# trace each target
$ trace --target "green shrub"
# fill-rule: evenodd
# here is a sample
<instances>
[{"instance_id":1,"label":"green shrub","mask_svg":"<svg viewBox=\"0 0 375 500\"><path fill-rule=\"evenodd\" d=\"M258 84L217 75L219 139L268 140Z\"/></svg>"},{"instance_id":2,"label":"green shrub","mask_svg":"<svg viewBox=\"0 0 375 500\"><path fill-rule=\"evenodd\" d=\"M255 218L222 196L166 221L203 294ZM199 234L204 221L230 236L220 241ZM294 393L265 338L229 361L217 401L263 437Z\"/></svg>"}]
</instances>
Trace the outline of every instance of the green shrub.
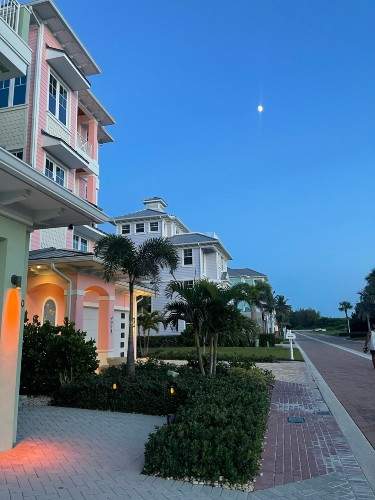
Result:
<instances>
[{"instance_id":1,"label":"green shrub","mask_svg":"<svg viewBox=\"0 0 375 500\"><path fill-rule=\"evenodd\" d=\"M219 347L218 352L218 361L244 361L248 360L252 362L275 362L280 360L285 361L289 360L289 350L281 347L261 347L257 348L253 347ZM150 357L161 360L196 360L196 352L194 348L182 347L177 347L173 348L150 349ZM303 361L303 358L299 351L296 347L294 350L294 356L296 361Z\"/></svg>"},{"instance_id":2,"label":"green shrub","mask_svg":"<svg viewBox=\"0 0 375 500\"><path fill-rule=\"evenodd\" d=\"M149 361L148 363L136 363L136 376L134 380L128 379L126 375L126 365L124 364L119 367L111 367L105 370L99 375L92 376L79 382L64 384L55 391L52 401L52 405L94 409L150 414L155 415L165 415L174 413L179 406L185 402L186 398L201 385L201 375L186 367L178 367ZM176 387L176 391L173 397L168 396L168 387L172 382ZM179 377L172 379L167 373L172 368L180 373ZM113 389L113 384L116 384L116 390Z\"/></svg>"},{"instance_id":3,"label":"green shrub","mask_svg":"<svg viewBox=\"0 0 375 500\"><path fill-rule=\"evenodd\" d=\"M232 368L226 375L213 379L205 379L200 388L177 411L175 422L171 425L162 427L150 436L146 445L144 473L179 479L195 479L211 482L243 484L254 478L258 471L269 405L269 391L270 375L256 368L245 370L241 368Z\"/></svg>"},{"instance_id":4,"label":"green shrub","mask_svg":"<svg viewBox=\"0 0 375 500\"><path fill-rule=\"evenodd\" d=\"M74 324L66 320L63 326L53 326L49 323L42 324L38 321L38 317L34 316L32 322L26 321L24 328L20 388L21 394L34 395L49 395L59 387L62 383L71 382L94 373L98 366L95 341L85 339L86 333L75 329Z\"/></svg>"},{"instance_id":5,"label":"green shrub","mask_svg":"<svg viewBox=\"0 0 375 500\"><path fill-rule=\"evenodd\" d=\"M259 346L262 347L272 347L275 345L276 341L276 339L275 334L262 334L260 335L259 336Z\"/></svg>"}]
</instances>

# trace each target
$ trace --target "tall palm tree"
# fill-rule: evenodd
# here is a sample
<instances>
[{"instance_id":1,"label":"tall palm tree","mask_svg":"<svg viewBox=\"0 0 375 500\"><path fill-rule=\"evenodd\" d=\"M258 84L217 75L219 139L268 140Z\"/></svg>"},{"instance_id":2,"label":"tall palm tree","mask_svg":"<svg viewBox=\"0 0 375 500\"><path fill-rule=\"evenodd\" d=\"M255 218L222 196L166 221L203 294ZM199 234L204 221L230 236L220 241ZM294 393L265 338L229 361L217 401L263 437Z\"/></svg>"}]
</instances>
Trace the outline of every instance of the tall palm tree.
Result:
<instances>
[{"instance_id":1,"label":"tall palm tree","mask_svg":"<svg viewBox=\"0 0 375 500\"><path fill-rule=\"evenodd\" d=\"M142 339L139 335L139 342L140 350L142 355L146 356L148 355L149 345L150 331L152 330L158 333L159 329L159 324L163 322L164 318L158 311L154 311L150 312L143 312L137 319L138 327L143 330L143 347L142 344Z\"/></svg>"},{"instance_id":2,"label":"tall palm tree","mask_svg":"<svg viewBox=\"0 0 375 500\"><path fill-rule=\"evenodd\" d=\"M134 288L137 281L146 280L152 282L156 291L160 278L160 270L166 268L173 274L178 264L178 256L175 248L167 238L152 238L145 241L140 245L136 246L133 241L126 237L119 235L109 235L100 239L95 246L95 255L103 260L104 275L105 281L116 281L117 279L125 277L128 283L130 296L129 313L130 314L127 359L127 373L130 378L134 378L135 372L134 340L133 335L135 320L134 293Z\"/></svg>"},{"instance_id":3,"label":"tall palm tree","mask_svg":"<svg viewBox=\"0 0 375 500\"><path fill-rule=\"evenodd\" d=\"M366 285L365 289L360 292L359 293L361 299L359 303L357 304L356 309L357 313L359 317L362 321L366 321L367 323L368 332L371 332L371 325L370 321L371 317L374 313L375 307L375 294L371 293L371 291Z\"/></svg>"},{"instance_id":4,"label":"tall palm tree","mask_svg":"<svg viewBox=\"0 0 375 500\"><path fill-rule=\"evenodd\" d=\"M351 333L350 326L350 321L348 315L348 311L352 309L354 309L353 308L352 304L348 301L343 301L339 303L338 310L345 313L345 315L347 323L347 331L349 335Z\"/></svg>"},{"instance_id":5,"label":"tall palm tree","mask_svg":"<svg viewBox=\"0 0 375 500\"><path fill-rule=\"evenodd\" d=\"M276 316L276 320L278 324L279 330L279 334L282 334L283 327L287 321L290 315L292 309L290 305L288 303L287 305L287 300L284 295L277 295L276 298L275 306Z\"/></svg>"},{"instance_id":6,"label":"tall palm tree","mask_svg":"<svg viewBox=\"0 0 375 500\"><path fill-rule=\"evenodd\" d=\"M193 282L192 286L186 283L177 281L171 281L166 289L166 294L167 298L172 299L165 307L165 324L170 324L176 328L180 319L190 325L194 337L198 360L201 373L205 376L205 370L202 356L201 341L204 331L204 327L208 319L208 304L210 300L210 294L207 280L198 280Z\"/></svg>"}]
</instances>

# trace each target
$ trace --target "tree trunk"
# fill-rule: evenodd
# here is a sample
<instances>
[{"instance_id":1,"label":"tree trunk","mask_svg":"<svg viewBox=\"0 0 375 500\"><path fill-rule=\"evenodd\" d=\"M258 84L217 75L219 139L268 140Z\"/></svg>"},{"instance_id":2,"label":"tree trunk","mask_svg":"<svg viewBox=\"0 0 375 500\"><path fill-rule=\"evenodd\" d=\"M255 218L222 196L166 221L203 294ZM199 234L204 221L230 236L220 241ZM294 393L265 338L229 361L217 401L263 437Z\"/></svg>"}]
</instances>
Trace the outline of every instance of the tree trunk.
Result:
<instances>
[{"instance_id":1,"label":"tree trunk","mask_svg":"<svg viewBox=\"0 0 375 500\"><path fill-rule=\"evenodd\" d=\"M368 312L366 315L367 323L368 331L370 334L371 330L370 319Z\"/></svg>"},{"instance_id":2,"label":"tree trunk","mask_svg":"<svg viewBox=\"0 0 375 500\"><path fill-rule=\"evenodd\" d=\"M211 334L210 339L210 356L209 371L209 375L212 376L213 376L214 358L214 339L213 334Z\"/></svg>"},{"instance_id":3,"label":"tree trunk","mask_svg":"<svg viewBox=\"0 0 375 500\"><path fill-rule=\"evenodd\" d=\"M127 360L127 364L126 368L127 370L127 374L129 378L135 378L135 369L134 346L134 339L133 332L135 319L134 321L134 285L131 281L129 284L130 301L129 314L129 332L128 343Z\"/></svg>"},{"instance_id":4,"label":"tree trunk","mask_svg":"<svg viewBox=\"0 0 375 500\"><path fill-rule=\"evenodd\" d=\"M213 372L213 376L216 376L217 359L218 341L218 333L215 333L214 342L214 359Z\"/></svg>"},{"instance_id":5,"label":"tree trunk","mask_svg":"<svg viewBox=\"0 0 375 500\"><path fill-rule=\"evenodd\" d=\"M148 329L147 332L147 336L145 340L145 355L148 356L149 348L149 341L150 333L150 329Z\"/></svg>"},{"instance_id":6,"label":"tree trunk","mask_svg":"<svg viewBox=\"0 0 375 500\"><path fill-rule=\"evenodd\" d=\"M197 353L199 365L200 370L202 375L205 376L205 371L203 363L202 355L200 346L199 335L196 331L195 334L195 338Z\"/></svg>"},{"instance_id":7,"label":"tree trunk","mask_svg":"<svg viewBox=\"0 0 375 500\"><path fill-rule=\"evenodd\" d=\"M138 329L138 342L140 355L143 357L144 350L142 344L142 337L140 331L140 329Z\"/></svg>"},{"instance_id":8,"label":"tree trunk","mask_svg":"<svg viewBox=\"0 0 375 500\"><path fill-rule=\"evenodd\" d=\"M349 318L347 314L347 311L345 311L345 314L347 322L347 333L349 334L351 333L350 328L350 322Z\"/></svg>"}]
</instances>

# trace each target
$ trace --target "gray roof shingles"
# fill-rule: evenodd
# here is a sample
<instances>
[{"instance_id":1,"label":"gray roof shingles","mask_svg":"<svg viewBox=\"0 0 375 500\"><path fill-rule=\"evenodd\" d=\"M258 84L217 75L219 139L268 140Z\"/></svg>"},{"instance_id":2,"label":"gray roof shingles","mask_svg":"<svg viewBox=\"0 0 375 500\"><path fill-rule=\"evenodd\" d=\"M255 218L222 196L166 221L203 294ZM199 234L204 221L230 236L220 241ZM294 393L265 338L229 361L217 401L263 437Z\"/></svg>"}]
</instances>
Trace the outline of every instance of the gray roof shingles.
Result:
<instances>
[{"instance_id":1,"label":"gray roof shingles","mask_svg":"<svg viewBox=\"0 0 375 500\"><path fill-rule=\"evenodd\" d=\"M168 214L164 212L157 210L149 209L145 209L140 211L119 216L114 218L115 220L140 218L156 216L168 216Z\"/></svg>"},{"instance_id":2,"label":"gray roof shingles","mask_svg":"<svg viewBox=\"0 0 375 500\"><path fill-rule=\"evenodd\" d=\"M92 256L92 253L66 249L57 249L53 247L46 248L37 250L33 250L29 252L29 260L37 260L50 259L71 257L72 258L77 257Z\"/></svg>"},{"instance_id":3,"label":"gray roof shingles","mask_svg":"<svg viewBox=\"0 0 375 500\"><path fill-rule=\"evenodd\" d=\"M218 239L199 233L182 233L168 238L174 244L185 244L206 243L220 243Z\"/></svg>"},{"instance_id":4,"label":"gray roof shingles","mask_svg":"<svg viewBox=\"0 0 375 500\"><path fill-rule=\"evenodd\" d=\"M229 277L254 276L257 277L266 277L266 275L258 272L249 268L228 268L228 271Z\"/></svg>"}]
</instances>

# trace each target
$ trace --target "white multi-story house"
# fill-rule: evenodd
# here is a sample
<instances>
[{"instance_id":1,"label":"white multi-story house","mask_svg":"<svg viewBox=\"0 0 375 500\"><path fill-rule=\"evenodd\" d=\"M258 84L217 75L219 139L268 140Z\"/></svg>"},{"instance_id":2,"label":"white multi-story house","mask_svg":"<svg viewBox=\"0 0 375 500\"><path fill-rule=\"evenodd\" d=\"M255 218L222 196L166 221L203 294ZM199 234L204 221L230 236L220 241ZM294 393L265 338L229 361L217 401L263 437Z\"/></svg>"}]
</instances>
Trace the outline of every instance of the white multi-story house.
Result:
<instances>
[{"instance_id":1,"label":"white multi-story house","mask_svg":"<svg viewBox=\"0 0 375 500\"><path fill-rule=\"evenodd\" d=\"M217 237L198 232L193 232L178 218L165 212L167 204L161 197L154 197L144 200L144 209L117 217L113 220L117 229L117 233L128 237L138 244L149 238L158 237L167 237L177 247L179 258L179 265L173 276L176 280L191 283L195 280L203 278L229 286L229 281L227 269L227 263L232 257ZM151 300L151 310L162 312L168 301L165 292L167 284L173 279L167 269L161 272L161 282L158 291ZM186 327L182 321L178 326L177 331L170 328L164 329L160 327L160 334L167 334L180 333Z\"/></svg>"},{"instance_id":2,"label":"white multi-story house","mask_svg":"<svg viewBox=\"0 0 375 500\"><path fill-rule=\"evenodd\" d=\"M275 319L275 315L264 312L259 308L253 305L252 307L247 303L243 301L238 303L238 308L241 312L241 313L257 322L261 327L266 329L267 332L274 333L276 324ZM268 277L264 274L249 268L228 268L228 275L231 286L241 283L244 283L250 285L254 285L259 282L268 283Z\"/></svg>"}]
</instances>

